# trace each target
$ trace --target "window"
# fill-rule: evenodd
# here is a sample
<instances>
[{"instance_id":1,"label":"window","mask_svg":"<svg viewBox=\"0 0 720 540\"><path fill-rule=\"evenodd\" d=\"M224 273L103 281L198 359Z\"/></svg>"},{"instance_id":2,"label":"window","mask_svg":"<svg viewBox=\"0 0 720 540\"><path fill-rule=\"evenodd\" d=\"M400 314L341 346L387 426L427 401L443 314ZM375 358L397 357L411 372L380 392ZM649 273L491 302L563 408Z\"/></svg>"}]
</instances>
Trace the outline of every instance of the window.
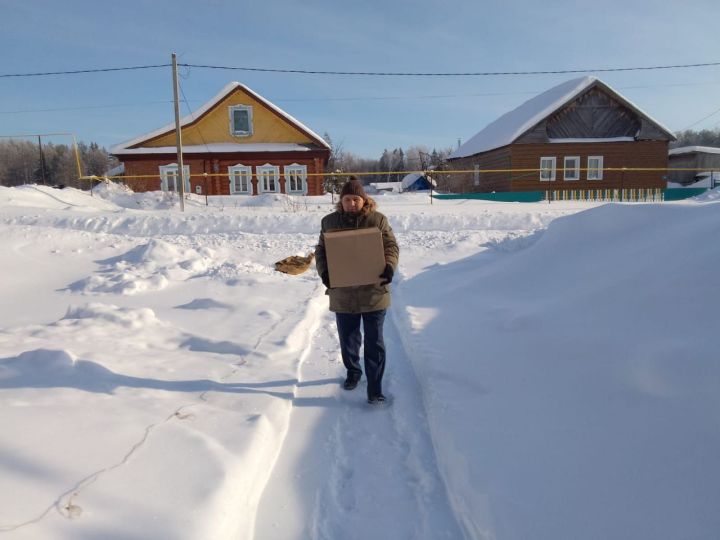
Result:
<instances>
[{"instance_id":1,"label":"window","mask_svg":"<svg viewBox=\"0 0 720 540\"><path fill-rule=\"evenodd\" d=\"M480 165L474 165L474 185L479 187L480 183Z\"/></svg>"},{"instance_id":2,"label":"window","mask_svg":"<svg viewBox=\"0 0 720 540\"><path fill-rule=\"evenodd\" d=\"M230 119L230 131L233 136L249 136L253 134L252 123L252 107L244 105L238 105L229 107Z\"/></svg>"},{"instance_id":3,"label":"window","mask_svg":"<svg viewBox=\"0 0 720 540\"><path fill-rule=\"evenodd\" d=\"M569 181L580 180L580 156L569 156L564 158L564 180Z\"/></svg>"},{"instance_id":4,"label":"window","mask_svg":"<svg viewBox=\"0 0 720 540\"><path fill-rule=\"evenodd\" d=\"M540 181L555 181L556 177L556 157L540 157Z\"/></svg>"},{"instance_id":5,"label":"window","mask_svg":"<svg viewBox=\"0 0 720 540\"><path fill-rule=\"evenodd\" d=\"M252 167L239 164L235 166L228 167L230 190L230 194L252 194Z\"/></svg>"},{"instance_id":6,"label":"window","mask_svg":"<svg viewBox=\"0 0 720 540\"><path fill-rule=\"evenodd\" d=\"M603 156L588 156L588 163L587 180L602 180L603 176Z\"/></svg>"},{"instance_id":7,"label":"window","mask_svg":"<svg viewBox=\"0 0 720 540\"><path fill-rule=\"evenodd\" d=\"M307 166L294 163L294 164L284 167L284 173L286 181L285 190L288 194L307 194Z\"/></svg>"},{"instance_id":8,"label":"window","mask_svg":"<svg viewBox=\"0 0 720 540\"><path fill-rule=\"evenodd\" d=\"M178 167L176 163L168 165L160 166L161 187L162 191L170 191L175 192L179 191L178 172ZM186 194L191 191L190 180L190 167L187 165L183 165L183 174L185 182L184 190Z\"/></svg>"},{"instance_id":9,"label":"window","mask_svg":"<svg viewBox=\"0 0 720 540\"><path fill-rule=\"evenodd\" d=\"M258 179L258 193L275 192L279 192L279 166L273 166L269 164L264 165L256 168Z\"/></svg>"}]
</instances>

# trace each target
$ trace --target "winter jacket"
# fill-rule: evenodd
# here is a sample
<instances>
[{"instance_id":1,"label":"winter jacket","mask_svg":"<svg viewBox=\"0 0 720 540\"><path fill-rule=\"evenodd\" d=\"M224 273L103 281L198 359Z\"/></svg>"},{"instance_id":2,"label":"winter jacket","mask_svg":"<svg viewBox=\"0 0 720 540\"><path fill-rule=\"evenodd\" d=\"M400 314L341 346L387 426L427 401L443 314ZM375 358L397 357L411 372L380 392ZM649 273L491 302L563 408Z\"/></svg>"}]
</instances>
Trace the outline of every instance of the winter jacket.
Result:
<instances>
[{"instance_id":1,"label":"winter jacket","mask_svg":"<svg viewBox=\"0 0 720 540\"><path fill-rule=\"evenodd\" d=\"M346 229L376 227L381 231L386 264L390 264L395 271L398 266L399 249L394 235L386 217L381 213L375 210L376 204L374 200L368 197L366 203L358 214L343 212L341 202L336 206L336 211L324 217L321 222L321 232L315 252L316 270L321 277L328 269L325 249L324 232ZM359 286L330 288L326 292L330 298L330 310L334 312L349 313L363 313L386 309L390 306L390 294L388 285L371 284Z\"/></svg>"}]
</instances>

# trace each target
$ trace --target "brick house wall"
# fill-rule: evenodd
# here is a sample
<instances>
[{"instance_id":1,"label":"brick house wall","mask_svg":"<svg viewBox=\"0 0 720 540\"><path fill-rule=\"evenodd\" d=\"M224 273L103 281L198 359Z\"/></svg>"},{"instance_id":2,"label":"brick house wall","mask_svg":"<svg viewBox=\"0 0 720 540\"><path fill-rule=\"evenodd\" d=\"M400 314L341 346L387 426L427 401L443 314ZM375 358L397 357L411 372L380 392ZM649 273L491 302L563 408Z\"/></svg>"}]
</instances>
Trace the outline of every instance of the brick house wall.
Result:
<instances>
[{"instance_id":1,"label":"brick house wall","mask_svg":"<svg viewBox=\"0 0 720 540\"><path fill-rule=\"evenodd\" d=\"M287 153L282 155L269 153L233 155L213 154L202 155L190 154L183 156L184 165L190 167L190 181L192 193L197 193L198 186L201 194L216 195L230 195L228 168L239 164L252 167L253 176L252 180L253 194L257 194L258 190L256 173L257 167L268 164L279 167L279 193L285 193L285 184L284 167L295 164L307 166L307 195L323 195L323 176L309 176L313 174L322 173L329 151L317 150L307 152ZM160 166L177 163L177 156L173 154L165 155L128 155L120 157L125 165L125 177L145 176L149 178L129 178L125 181L135 192L161 190ZM207 172L207 176L198 176Z\"/></svg>"}]
</instances>

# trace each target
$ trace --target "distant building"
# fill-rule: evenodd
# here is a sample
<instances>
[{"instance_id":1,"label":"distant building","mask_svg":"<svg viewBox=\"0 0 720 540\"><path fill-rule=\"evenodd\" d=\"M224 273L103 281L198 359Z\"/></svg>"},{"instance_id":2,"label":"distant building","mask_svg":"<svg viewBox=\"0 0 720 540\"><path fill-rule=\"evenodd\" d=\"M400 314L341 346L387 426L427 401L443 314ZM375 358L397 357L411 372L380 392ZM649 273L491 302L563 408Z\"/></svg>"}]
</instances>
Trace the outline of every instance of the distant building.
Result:
<instances>
[{"instance_id":1,"label":"distant building","mask_svg":"<svg viewBox=\"0 0 720 540\"><path fill-rule=\"evenodd\" d=\"M309 176L310 173L322 173L330 154L329 144L306 126L249 88L236 81L225 86L220 93L196 111L181 120L183 143L183 160L186 192L215 195L256 195L262 193L277 193L319 195L323 193L322 176ZM110 152L122 162L129 185L136 191L176 191L178 187L178 171L175 127L174 123L113 147ZM133 176L144 176L139 179L132 179Z\"/></svg>"},{"instance_id":2,"label":"distant building","mask_svg":"<svg viewBox=\"0 0 720 540\"><path fill-rule=\"evenodd\" d=\"M666 184L666 170L624 172L617 170L608 170L622 167L664 169L668 166L668 142L676 139L672 132L600 80L594 77L583 77L565 82L538 95L497 119L458 148L448 159L450 169L468 171L454 181L458 189L481 192L615 189L632 188L664 188ZM512 172L483 172L483 170L499 170Z\"/></svg>"},{"instance_id":3,"label":"distant building","mask_svg":"<svg viewBox=\"0 0 720 540\"><path fill-rule=\"evenodd\" d=\"M720 148L700 146L687 146L669 150L669 169L687 169L685 170L668 170L668 181L674 184L678 184L683 187L699 187L714 188L720 184Z\"/></svg>"},{"instance_id":4,"label":"distant building","mask_svg":"<svg viewBox=\"0 0 720 540\"><path fill-rule=\"evenodd\" d=\"M418 173L409 173L399 182L378 182L370 183L370 186L377 192L387 192L398 193L414 191L429 190L435 187L435 183L432 179L428 179L425 175Z\"/></svg>"}]
</instances>

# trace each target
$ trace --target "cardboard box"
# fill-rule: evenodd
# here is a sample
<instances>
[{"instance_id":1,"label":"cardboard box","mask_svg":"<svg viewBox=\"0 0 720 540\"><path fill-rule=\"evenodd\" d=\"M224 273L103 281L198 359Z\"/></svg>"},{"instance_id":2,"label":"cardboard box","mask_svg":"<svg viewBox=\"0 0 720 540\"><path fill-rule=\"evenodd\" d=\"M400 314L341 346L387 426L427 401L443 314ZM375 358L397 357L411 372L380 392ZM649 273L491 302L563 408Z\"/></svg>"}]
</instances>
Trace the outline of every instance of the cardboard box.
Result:
<instances>
[{"instance_id":1,"label":"cardboard box","mask_svg":"<svg viewBox=\"0 0 720 540\"><path fill-rule=\"evenodd\" d=\"M381 231L374 227L369 228L349 229L324 233L325 245L329 277L331 287L342 287L364 285L377 283L381 281L380 275L386 266Z\"/></svg>"}]
</instances>

